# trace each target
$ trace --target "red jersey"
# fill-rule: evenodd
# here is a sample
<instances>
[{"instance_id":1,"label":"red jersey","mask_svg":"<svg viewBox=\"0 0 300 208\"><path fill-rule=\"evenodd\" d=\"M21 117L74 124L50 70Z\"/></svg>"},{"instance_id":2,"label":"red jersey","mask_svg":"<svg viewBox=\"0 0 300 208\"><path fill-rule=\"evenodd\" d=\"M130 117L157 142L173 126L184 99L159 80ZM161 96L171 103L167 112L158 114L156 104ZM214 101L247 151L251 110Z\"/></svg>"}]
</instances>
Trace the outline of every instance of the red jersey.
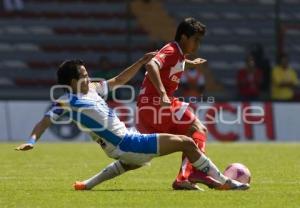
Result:
<instances>
[{"instance_id":1,"label":"red jersey","mask_svg":"<svg viewBox=\"0 0 300 208\"><path fill-rule=\"evenodd\" d=\"M171 42L164 46L157 54L153 59L158 66L160 70L160 74L161 80L165 88L166 92L168 96L172 97L174 93L177 89L180 82L181 76L184 70L185 58L181 49L177 42ZM159 94L154 86L150 80L146 72L142 85L140 92L139 99L142 97L150 97L159 96Z\"/></svg>"},{"instance_id":2,"label":"red jersey","mask_svg":"<svg viewBox=\"0 0 300 208\"><path fill-rule=\"evenodd\" d=\"M174 92L177 90L181 77L184 71L185 58L179 46L176 42L171 42L162 48L153 59L153 60L158 66L161 79L167 94L170 98L171 104L169 107L160 107L160 95L150 80L146 73L140 92L137 104L138 109L137 112L136 128L142 133L172 133L182 135L186 134L191 125L196 119L195 115L188 109L188 103L181 102L177 98L173 97Z\"/></svg>"}]
</instances>

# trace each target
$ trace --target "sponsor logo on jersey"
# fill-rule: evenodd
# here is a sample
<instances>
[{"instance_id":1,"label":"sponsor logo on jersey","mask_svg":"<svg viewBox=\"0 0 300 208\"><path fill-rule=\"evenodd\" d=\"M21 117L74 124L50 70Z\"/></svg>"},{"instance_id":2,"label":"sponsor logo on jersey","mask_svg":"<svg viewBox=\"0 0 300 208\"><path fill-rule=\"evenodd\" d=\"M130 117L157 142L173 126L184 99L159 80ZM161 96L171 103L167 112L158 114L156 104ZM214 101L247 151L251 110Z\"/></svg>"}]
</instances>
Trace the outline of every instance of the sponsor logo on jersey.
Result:
<instances>
[{"instance_id":1,"label":"sponsor logo on jersey","mask_svg":"<svg viewBox=\"0 0 300 208\"><path fill-rule=\"evenodd\" d=\"M178 83L180 83L180 78L179 78L175 75L174 74L171 78L172 81Z\"/></svg>"}]
</instances>

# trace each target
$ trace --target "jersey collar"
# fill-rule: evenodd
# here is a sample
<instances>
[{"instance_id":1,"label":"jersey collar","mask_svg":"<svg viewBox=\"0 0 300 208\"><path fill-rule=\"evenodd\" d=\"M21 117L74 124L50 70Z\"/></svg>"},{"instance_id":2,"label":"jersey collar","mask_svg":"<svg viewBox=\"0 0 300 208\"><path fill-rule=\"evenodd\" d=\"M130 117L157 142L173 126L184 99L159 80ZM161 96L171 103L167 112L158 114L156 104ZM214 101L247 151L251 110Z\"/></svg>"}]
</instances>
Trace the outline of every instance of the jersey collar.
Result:
<instances>
[{"instance_id":1,"label":"jersey collar","mask_svg":"<svg viewBox=\"0 0 300 208\"><path fill-rule=\"evenodd\" d=\"M174 42L179 50L181 55L184 56L183 52L181 48L177 42L175 40Z\"/></svg>"}]
</instances>

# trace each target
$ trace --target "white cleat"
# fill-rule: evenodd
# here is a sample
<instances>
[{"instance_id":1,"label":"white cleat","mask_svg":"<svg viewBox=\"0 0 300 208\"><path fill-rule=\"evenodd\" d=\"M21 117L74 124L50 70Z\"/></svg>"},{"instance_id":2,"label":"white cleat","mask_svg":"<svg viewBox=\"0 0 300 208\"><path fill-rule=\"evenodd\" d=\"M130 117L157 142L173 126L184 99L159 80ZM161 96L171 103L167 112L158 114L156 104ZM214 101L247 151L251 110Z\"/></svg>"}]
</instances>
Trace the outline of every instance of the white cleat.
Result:
<instances>
[{"instance_id":1,"label":"white cleat","mask_svg":"<svg viewBox=\"0 0 300 208\"><path fill-rule=\"evenodd\" d=\"M248 183L244 184L237 181L235 180L229 179L225 182L226 183L222 185L216 188L216 189L221 190L247 190L251 187L250 186Z\"/></svg>"}]
</instances>

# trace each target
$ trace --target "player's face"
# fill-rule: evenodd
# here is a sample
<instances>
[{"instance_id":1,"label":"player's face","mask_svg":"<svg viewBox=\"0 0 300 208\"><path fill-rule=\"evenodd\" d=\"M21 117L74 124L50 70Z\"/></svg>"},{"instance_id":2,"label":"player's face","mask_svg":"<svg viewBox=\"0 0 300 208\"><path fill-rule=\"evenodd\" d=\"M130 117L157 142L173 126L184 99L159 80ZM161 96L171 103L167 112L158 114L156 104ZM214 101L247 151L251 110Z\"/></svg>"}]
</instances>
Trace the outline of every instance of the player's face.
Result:
<instances>
[{"instance_id":1,"label":"player's face","mask_svg":"<svg viewBox=\"0 0 300 208\"><path fill-rule=\"evenodd\" d=\"M185 44L185 50L187 54L195 54L197 52L200 45L200 44L202 37L199 33L197 33L192 36L186 39Z\"/></svg>"},{"instance_id":2,"label":"player's face","mask_svg":"<svg viewBox=\"0 0 300 208\"><path fill-rule=\"evenodd\" d=\"M89 82L90 84L88 73L85 67L83 66L84 65L80 66L79 74L79 79L77 83L77 86L81 93L86 94L88 93L89 89Z\"/></svg>"}]
</instances>

